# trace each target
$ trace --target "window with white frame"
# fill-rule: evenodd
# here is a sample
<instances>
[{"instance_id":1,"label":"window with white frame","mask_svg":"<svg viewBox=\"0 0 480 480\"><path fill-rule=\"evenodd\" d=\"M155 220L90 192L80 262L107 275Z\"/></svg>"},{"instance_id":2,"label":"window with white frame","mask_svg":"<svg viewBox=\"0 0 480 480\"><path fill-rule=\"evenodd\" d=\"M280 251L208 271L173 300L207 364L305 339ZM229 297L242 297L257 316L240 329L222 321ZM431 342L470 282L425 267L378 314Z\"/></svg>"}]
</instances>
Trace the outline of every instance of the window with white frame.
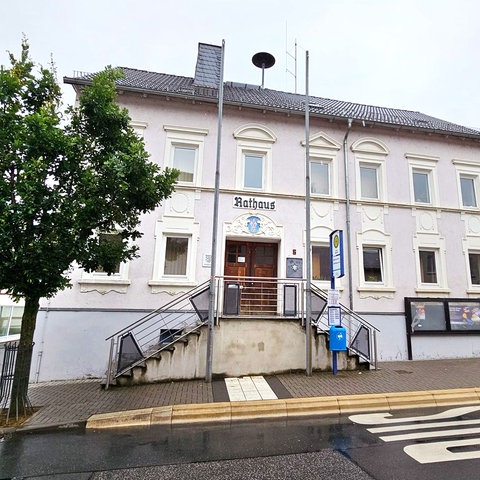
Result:
<instances>
[{"instance_id":1,"label":"window with white frame","mask_svg":"<svg viewBox=\"0 0 480 480\"><path fill-rule=\"evenodd\" d=\"M337 154L341 147L341 145L324 132L320 131L309 138L310 184L310 193L315 196L321 196L336 197L338 193ZM301 142L302 146L306 147L306 143L303 139Z\"/></svg>"},{"instance_id":2,"label":"window with white frame","mask_svg":"<svg viewBox=\"0 0 480 480\"><path fill-rule=\"evenodd\" d=\"M365 164L361 163L359 167L360 173L360 180L361 198L368 199L379 199L378 178L378 166L371 164Z\"/></svg>"},{"instance_id":3,"label":"window with white frame","mask_svg":"<svg viewBox=\"0 0 480 480\"><path fill-rule=\"evenodd\" d=\"M477 207L476 183L478 182L478 177L467 176L465 175L460 175L460 186L462 201L462 205L465 207Z\"/></svg>"},{"instance_id":4,"label":"window with white frame","mask_svg":"<svg viewBox=\"0 0 480 480\"><path fill-rule=\"evenodd\" d=\"M243 174L243 188L248 189L253 189L264 190L264 155L260 154L252 153L244 153L243 158L243 165L244 169Z\"/></svg>"},{"instance_id":5,"label":"window with white frame","mask_svg":"<svg viewBox=\"0 0 480 480\"><path fill-rule=\"evenodd\" d=\"M362 298L373 296L377 298L381 296L392 299L395 291L393 271L392 246L391 236L376 229L371 229L357 234L357 242L359 277L359 285L357 288Z\"/></svg>"},{"instance_id":6,"label":"window with white frame","mask_svg":"<svg viewBox=\"0 0 480 480\"><path fill-rule=\"evenodd\" d=\"M152 293L159 293L166 285L173 286L177 285L180 287L194 285L195 281L195 269L197 254L196 248L197 242L193 239L198 239L199 231L199 224L194 221L194 219L177 217L169 217L165 216L162 220L157 220L155 228L155 250L154 254L152 278L148 283L152 288Z\"/></svg>"},{"instance_id":7,"label":"window with white frame","mask_svg":"<svg viewBox=\"0 0 480 480\"><path fill-rule=\"evenodd\" d=\"M469 266L470 280L472 286L476 286L480 287L480 252L469 252L468 257L469 262Z\"/></svg>"},{"instance_id":8,"label":"window with white frame","mask_svg":"<svg viewBox=\"0 0 480 480\"><path fill-rule=\"evenodd\" d=\"M331 281L330 264L330 247L327 245L312 245L312 279L318 281Z\"/></svg>"},{"instance_id":9,"label":"window with white frame","mask_svg":"<svg viewBox=\"0 0 480 480\"><path fill-rule=\"evenodd\" d=\"M126 293L127 289L131 282L128 277L129 273L129 261L116 263L113 273L109 274L100 267L96 270L92 272L83 272L79 283L82 293L94 291L104 294L113 291L120 293ZM97 234L101 242L111 242L113 248L117 243L119 247L123 240L120 234L116 232L101 232Z\"/></svg>"},{"instance_id":10,"label":"window with white frame","mask_svg":"<svg viewBox=\"0 0 480 480\"><path fill-rule=\"evenodd\" d=\"M413 204L433 205L438 202L438 187L436 175L436 168L438 161L438 157L407 153L405 156L408 159L409 165L411 184L411 198Z\"/></svg>"},{"instance_id":11,"label":"window with white frame","mask_svg":"<svg viewBox=\"0 0 480 480\"><path fill-rule=\"evenodd\" d=\"M123 241L121 235L118 233L100 233L98 235L100 243L109 243L113 247L117 246L121 248ZM120 274L121 262L117 262L113 271L113 275ZM102 267L98 267L95 273L98 274L104 274L105 272Z\"/></svg>"},{"instance_id":12,"label":"window with white frame","mask_svg":"<svg viewBox=\"0 0 480 480\"><path fill-rule=\"evenodd\" d=\"M445 238L437 234L427 233L416 233L413 237L413 245L417 282L416 291L426 294L447 294L450 292L447 281L446 260L446 245Z\"/></svg>"},{"instance_id":13,"label":"window with white frame","mask_svg":"<svg viewBox=\"0 0 480 480\"><path fill-rule=\"evenodd\" d=\"M363 246L363 270L365 283L366 282L383 283L383 250L381 247L373 246Z\"/></svg>"},{"instance_id":14,"label":"window with white frame","mask_svg":"<svg viewBox=\"0 0 480 480\"><path fill-rule=\"evenodd\" d=\"M322 195L331 196L331 161L325 160L316 159L310 161L310 177L311 193L315 195Z\"/></svg>"},{"instance_id":15,"label":"window with white frame","mask_svg":"<svg viewBox=\"0 0 480 480\"><path fill-rule=\"evenodd\" d=\"M240 127L234 131L234 137L237 142L237 156L235 176L235 188L243 190L266 191L271 191L272 173L272 146L276 141L276 136L269 128L258 124L248 124Z\"/></svg>"},{"instance_id":16,"label":"window with white frame","mask_svg":"<svg viewBox=\"0 0 480 480\"><path fill-rule=\"evenodd\" d=\"M189 237L181 237L169 236L167 235L165 239L165 252L164 269L163 271L164 275L182 276L186 276L187 272L187 264L189 240Z\"/></svg>"},{"instance_id":17,"label":"window with white frame","mask_svg":"<svg viewBox=\"0 0 480 480\"><path fill-rule=\"evenodd\" d=\"M184 146L174 145L173 148L173 158L172 167L180 171L180 174L178 178L178 182L194 184L195 174L196 161L198 150L198 148Z\"/></svg>"},{"instance_id":18,"label":"window with white frame","mask_svg":"<svg viewBox=\"0 0 480 480\"><path fill-rule=\"evenodd\" d=\"M437 267L437 251L428 249L419 249L420 279L422 284L438 284Z\"/></svg>"},{"instance_id":19,"label":"window with white frame","mask_svg":"<svg viewBox=\"0 0 480 480\"><path fill-rule=\"evenodd\" d=\"M12 306L0 306L0 337L13 337L15 338L20 336L22 319L24 308L23 306L10 305Z\"/></svg>"},{"instance_id":20,"label":"window with white frame","mask_svg":"<svg viewBox=\"0 0 480 480\"><path fill-rule=\"evenodd\" d=\"M165 164L170 167L178 169L180 173L177 183L180 185L189 185L196 186L200 184L202 176L204 144L204 138L208 134L208 130L199 128L164 125L164 129L167 135L165 145Z\"/></svg>"},{"instance_id":21,"label":"window with white frame","mask_svg":"<svg viewBox=\"0 0 480 480\"><path fill-rule=\"evenodd\" d=\"M478 208L478 194L480 186L480 167L477 161L453 159L452 162L456 168L458 177L459 193L459 197L460 205L466 208L473 209Z\"/></svg>"},{"instance_id":22,"label":"window with white frame","mask_svg":"<svg viewBox=\"0 0 480 480\"><path fill-rule=\"evenodd\" d=\"M355 155L356 164L356 194L358 199L373 201L387 201L385 165L389 152L387 146L379 140L374 138L363 138L356 141L351 148Z\"/></svg>"},{"instance_id":23,"label":"window with white frame","mask_svg":"<svg viewBox=\"0 0 480 480\"><path fill-rule=\"evenodd\" d=\"M431 204L430 183L429 178L430 172L422 170L414 169L412 172L413 189L414 193L414 199L415 203L420 203Z\"/></svg>"}]
</instances>

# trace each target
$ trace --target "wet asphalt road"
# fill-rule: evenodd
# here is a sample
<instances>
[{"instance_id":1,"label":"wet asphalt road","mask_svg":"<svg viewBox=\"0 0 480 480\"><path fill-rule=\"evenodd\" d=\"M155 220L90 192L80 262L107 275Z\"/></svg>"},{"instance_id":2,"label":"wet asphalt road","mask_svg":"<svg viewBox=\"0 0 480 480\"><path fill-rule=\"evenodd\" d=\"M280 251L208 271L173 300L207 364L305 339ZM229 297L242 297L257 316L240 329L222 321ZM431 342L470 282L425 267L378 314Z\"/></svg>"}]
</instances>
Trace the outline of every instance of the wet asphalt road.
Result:
<instances>
[{"instance_id":1,"label":"wet asphalt road","mask_svg":"<svg viewBox=\"0 0 480 480\"><path fill-rule=\"evenodd\" d=\"M369 480L373 479L430 480L470 480L479 476L480 459L458 462L448 462L423 465L407 455L403 449L408 442L385 442L365 426L352 423L349 418L336 416L292 421L251 423L213 426L156 427L141 429L119 429L107 431L88 431L77 429L14 434L0 440L0 479L53 479L57 480L150 479L290 479ZM468 422L479 417L476 412L461 417ZM402 416L412 415L412 412L401 412ZM424 409L414 414L425 415Z\"/></svg>"}]
</instances>

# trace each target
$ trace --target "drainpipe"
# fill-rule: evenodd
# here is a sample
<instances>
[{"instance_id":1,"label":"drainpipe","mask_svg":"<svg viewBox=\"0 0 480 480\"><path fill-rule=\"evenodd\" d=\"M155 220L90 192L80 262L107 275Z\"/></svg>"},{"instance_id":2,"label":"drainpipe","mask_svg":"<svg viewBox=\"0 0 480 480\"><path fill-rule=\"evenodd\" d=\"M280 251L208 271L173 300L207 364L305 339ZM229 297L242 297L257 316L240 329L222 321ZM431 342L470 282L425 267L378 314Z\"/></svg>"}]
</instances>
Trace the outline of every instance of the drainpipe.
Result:
<instances>
[{"instance_id":1,"label":"drainpipe","mask_svg":"<svg viewBox=\"0 0 480 480\"><path fill-rule=\"evenodd\" d=\"M349 300L349 307L352 312L353 310L353 289L352 269L351 238L351 229L350 206L350 190L349 179L348 156L348 146L347 142L350 131L352 127L352 119L348 119L348 124L343 143L344 163L345 185L346 207L346 228L347 250L348 278Z\"/></svg>"}]
</instances>

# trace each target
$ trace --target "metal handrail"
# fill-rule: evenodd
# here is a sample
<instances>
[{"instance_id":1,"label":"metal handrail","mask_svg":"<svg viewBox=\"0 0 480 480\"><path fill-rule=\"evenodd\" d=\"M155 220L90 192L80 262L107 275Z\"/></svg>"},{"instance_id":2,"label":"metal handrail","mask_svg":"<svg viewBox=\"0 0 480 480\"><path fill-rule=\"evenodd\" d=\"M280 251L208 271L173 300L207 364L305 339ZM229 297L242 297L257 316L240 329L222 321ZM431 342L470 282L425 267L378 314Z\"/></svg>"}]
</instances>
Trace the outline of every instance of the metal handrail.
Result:
<instances>
[{"instance_id":1,"label":"metal handrail","mask_svg":"<svg viewBox=\"0 0 480 480\"><path fill-rule=\"evenodd\" d=\"M198 314L192 306L190 299L209 286L210 280L199 285L109 336L106 340L111 341L106 383L107 388L112 379L121 375L135 366L141 364L148 358L156 355L163 350L172 348L175 343L201 328L207 322L198 318ZM307 292L305 286L306 279L300 278L217 276L215 283L216 307L215 322L218 326L220 316L227 318L232 316L243 317L253 316L257 318L261 315L266 317L299 319L305 327L305 296ZM350 339L349 349L377 368L377 358L376 337L379 329L345 306L340 304ZM117 369L122 338L128 335L133 335L135 344L141 352L141 357L137 358L122 369ZM362 326L368 333L369 352L360 351L351 343ZM318 332L329 334L329 329L326 308L323 308L313 323ZM236 285L235 299L238 303L236 312L227 311L227 291L230 285ZM320 297L327 304L328 293L312 283L311 294ZM175 332L166 342L165 334L162 339L162 332Z\"/></svg>"}]
</instances>

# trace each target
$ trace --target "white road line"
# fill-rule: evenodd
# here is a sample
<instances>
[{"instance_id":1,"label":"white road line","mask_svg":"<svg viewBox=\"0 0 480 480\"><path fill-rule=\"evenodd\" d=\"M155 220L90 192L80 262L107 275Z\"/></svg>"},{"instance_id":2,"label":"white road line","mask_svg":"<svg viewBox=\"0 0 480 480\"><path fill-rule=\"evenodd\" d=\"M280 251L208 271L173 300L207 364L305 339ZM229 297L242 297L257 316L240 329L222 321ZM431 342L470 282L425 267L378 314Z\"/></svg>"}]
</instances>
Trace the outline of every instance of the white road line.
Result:
<instances>
[{"instance_id":1,"label":"white road line","mask_svg":"<svg viewBox=\"0 0 480 480\"><path fill-rule=\"evenodd\" d=\"M464 436L470 434L480 434L480 427L475 428L460 429L450 430L446 430L430 432L424 432L405 434L400 435L382 436L378 437L382 440L386 442L401 441L422 439L429 438L435 438L453 436L459 435Z\"/></svg>"},{"instance_id":2,"label":"white road line","mask_svg":"<svg viewBox=\"0 0 480 480\"><path fill-rule=\"evenodd\" d=\"M354 423L366 425L375 425L399 423L403 423L417 421L434 420L438 420L446 418L453 418L480 410L480 406L476 406L462 407L450 409L440 413L430 415L401 418L393 418L392 414L388 413L383 413L361 414L349 416L349 419Z\"/></svg>"},{"instance_id":3,"label":"white road line","mask_svg":"<svg viewBox=\"0 0 480 480\"><path fill-rule=\"evenodd\" d=\"M471 420L466 420L447 422L435 422L418 424L404 425L398 425L386 427L370 428L366 430L373 433L385 433L402 431L426 429L447 427L466 426L475 425L480 424L480 419Z\"/></svg>"},{"instance_id":4,"label":"white road line","mask_svg":"<svg viewBox=\"0 0 480 480\"><path fill-rule=\"evenodd\" d=\"M409 445L404 448L405 453L421 464L463 460L480 459L480 438L471 439L453 440L451 441ZM473 451L461 451L453 452L448 449L459 447L465 447L468 446L478 446L478 449Z\"/></svg>"},{"instance_id":5,"label":"white road line","mask_svg":"<svg viewBox=\"0 0 480 480\"><path fill-rule=\"evenodd\" d=\"M277 399L277 397L263 376L254 376L253 377L231 378L226 378L225 383L229 397L231 402L240 401Z\"/></svg>"}]
</instances>

